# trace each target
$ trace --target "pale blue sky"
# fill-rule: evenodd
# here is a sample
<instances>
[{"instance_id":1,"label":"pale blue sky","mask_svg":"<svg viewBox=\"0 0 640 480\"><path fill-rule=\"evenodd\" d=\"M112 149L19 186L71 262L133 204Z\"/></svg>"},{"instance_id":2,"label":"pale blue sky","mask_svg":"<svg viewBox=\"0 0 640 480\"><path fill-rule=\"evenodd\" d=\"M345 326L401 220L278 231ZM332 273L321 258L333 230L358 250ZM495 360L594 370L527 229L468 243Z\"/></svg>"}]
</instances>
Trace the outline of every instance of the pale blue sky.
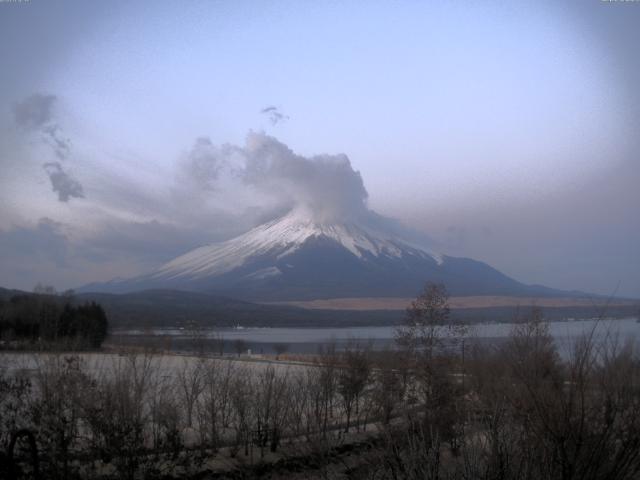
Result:
<instances>
[{"instance_id":1,"label":"pale blue sky","mask_svg":"<svg viewBox=\"0 0 640 480\"><path fill-rule=\"evenodd\" d=\"M198 137L208 137L213 144L243 145L250 130L270 134L301 155L345 153L362 176L372 210L397 218L435 238L444 252L483 260L522 281L610 294L620 282L620 294L640 296L640 223L636 212L638 204L639 58L640 4L601 2L129 2L32 2L25 4L0 4L0 80L0 160L3 166L0 218L0 284L26 288L40 280L66 286L138 273L191 246L235 234L263 218L263 197L229 187L200 193L181 176L180 165ZM12 115L14 106L35 93L55 95L51 122L72 146L59 167L82 185L83 194L61 202L41 164L55 160L40 131L25 132ZM53 235L61 247L49 256L44 245L20 249L29 235ZM146 242L164 227L173 229L167 246L159 242L153 255L141 256ZM289 118L274 125L260 110L272 105ZM39 258L32 266L23 266L27 258Z\"/></svg>"}]
</instances>

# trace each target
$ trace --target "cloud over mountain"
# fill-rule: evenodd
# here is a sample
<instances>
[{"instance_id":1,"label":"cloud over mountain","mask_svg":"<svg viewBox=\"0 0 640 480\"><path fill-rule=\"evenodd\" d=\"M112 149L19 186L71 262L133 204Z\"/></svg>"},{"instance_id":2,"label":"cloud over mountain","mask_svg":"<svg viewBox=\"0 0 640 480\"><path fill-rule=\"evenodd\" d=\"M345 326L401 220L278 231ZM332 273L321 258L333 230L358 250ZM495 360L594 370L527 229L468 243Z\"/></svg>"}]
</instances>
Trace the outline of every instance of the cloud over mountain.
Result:
<instances>
[{"instance_id":1,"label":"cloud over mountain","mask_svg":"<svg viewBox=\"0 0 640 480\"><path fill-rule=\"evenodd\" d=\"M321 154L308 157L294 153L287 145L264 133L249 132L244 146L225 144L217 147L206 137L198 138L187 156L186 166L193 183L205 190L214 190L218 184L235 183L234 189L249 189L261 197L266 197L277 211L295 208L302 209L316 221L323 222L347 221L352 218L368 213L366 203L368 195L360 173L354 170L348 157L343 154Z\"/></svg>"},{"instance_id":2,"label":"cloud over mountain","mask_svg":"<svg viewBox=\"0 0 640 480\"><path fill-rule=\"evenodd\" d=\"M57 216L53 205L42 204L41 217L49 216L55 220L55 232L65 232L56 242L72 253L77 272L101 272L93 280L145 271L199 245L228 239L294 209L318 223L345 222L364 215L375 216L367 207L367 193L361 176L345 154L300 155L279 140L262 132L249 132L242 144L216 144L207 136L196 136L190 147L163 170L133 170L122 176L105 157L93 163L93 155L85 150L87 143L75 133L78 146L72 150L56 111L58 99L55 95L35 94L14 105L12 120L28 155L22 156L31 164L30 175L36 175L38 166L44 170L60 204L69 204L73 199L86 198L72 210L60 210ZM13 240L19 235L41 240L44 250L51 232L38 223L17 218L0 226L0 242ZM128 265L122 273L104 270L105 265L122 265ZM35 278L32 282L45 281L54 275L52 271ZM83 173L82 183L68 170L73 167ZM153 174L153 188L144 180ZM22 263L29 264L28 256L20 256ZM41 184L33 177L33 189Z\"/></svg>"},{"instance_id":3,"label":"cloud over mountain","mask_svg":"<svg viewBox=\"0 0 640 480\"><path fill-rule=\"evenodd\" d=\"M71 154L71 141L64 136L62 129L56 119L54 110L58 100L56 96L51 94L36 93L13 105L13 117L15 124L29 134L38 135L40 142L47 146L57 159L57 161L43 163L42 166L49 178L52 190L56 193L60 202L67 202L72 198L84 198L84 190L81 183L71 175L61 163L67 160Z\"/></svg>"}]
</instances>

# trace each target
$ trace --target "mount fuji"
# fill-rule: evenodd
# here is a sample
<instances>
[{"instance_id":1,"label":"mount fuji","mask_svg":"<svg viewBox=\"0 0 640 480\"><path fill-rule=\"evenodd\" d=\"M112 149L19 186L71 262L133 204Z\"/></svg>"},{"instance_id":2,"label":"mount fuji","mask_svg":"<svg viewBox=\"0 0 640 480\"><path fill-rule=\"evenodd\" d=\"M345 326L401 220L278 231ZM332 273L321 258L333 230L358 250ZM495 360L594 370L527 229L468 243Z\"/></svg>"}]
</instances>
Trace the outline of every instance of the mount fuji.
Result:
<instances>
[{"instance_id":1,"label":"mount fuji","mask_svg":"<svg viewBox=\"0 0 640 480\"><path fill-rule=\"evenodd\" d=\"M87 285L81 291L123 293L151 289L171 289L215 293L253 301L278 301L357 297L413 297L427 281L443 282L451 294L458 296L475 295L546 296L564 293L547 287L524 285L484 263L466 258L451 257L433 252L425 239L372 212L348 221L320 221L300 209L294 209L282 217L258 226L239 236L226 241L199 247L166 263L151 273L134 278Z\"/></svg>"}]
</instances>

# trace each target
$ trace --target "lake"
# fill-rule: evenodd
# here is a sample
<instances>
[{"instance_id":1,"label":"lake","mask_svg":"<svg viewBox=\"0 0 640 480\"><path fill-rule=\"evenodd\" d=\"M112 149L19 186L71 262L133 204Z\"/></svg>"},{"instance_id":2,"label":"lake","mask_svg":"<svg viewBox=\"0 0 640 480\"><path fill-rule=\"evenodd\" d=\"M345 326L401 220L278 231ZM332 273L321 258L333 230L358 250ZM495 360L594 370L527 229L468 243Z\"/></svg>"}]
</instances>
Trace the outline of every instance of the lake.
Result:
<instances>
[{"instance_id":1,"label":"lake","mask_svg":"<svg viewBox=\"0 0 640 480\"><path fill-rule=\"evenodd\" d=\"M135 329L119 329L112 332L111 342L118 344L137 344L155 340L172 349L185 350L192 350L197 342L211 345L222 340L224 352L232 352L239 344L255 353L273 353L275 345L285 344L291 353L312 353L317 351L319 347L335 343L339 349L352 342L371 344L375 348L383 348L393 345L396 329L395 325L378 327L286 328L237 328L205 329L197 331L176 328L143 330ZM593 330L596 338L602 338L606 335L615 336L621 339L640 339L640 324L634 317L621 319L593 319L553 322L549 323L550 332L560 347L564 348L580 336ZM506 338L516 325L512 323L492 323L469 325L467 336L474 341L499 341Z\"/></svg>"}]
</instances>

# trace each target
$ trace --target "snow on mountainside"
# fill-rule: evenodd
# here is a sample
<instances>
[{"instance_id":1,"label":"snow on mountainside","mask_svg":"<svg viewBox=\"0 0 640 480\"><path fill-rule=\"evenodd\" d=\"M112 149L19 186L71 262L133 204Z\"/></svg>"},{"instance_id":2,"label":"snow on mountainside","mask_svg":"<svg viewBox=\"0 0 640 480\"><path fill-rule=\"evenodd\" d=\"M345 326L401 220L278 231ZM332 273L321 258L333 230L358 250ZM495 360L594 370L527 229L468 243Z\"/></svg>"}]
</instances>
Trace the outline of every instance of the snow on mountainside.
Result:
<instances>
[{"instance_id":1,"label":"snow on mountainside","mask_svg":"<svg viewBox=\"0 0 640 480\"><path fill-rule=\"evenodd\" d=\"M408 251L424 258L430 258L442 264L442 257L404 241L391 232L386 232L376 226L356 223L323 224L315 222L301 212L294 210L285 216L259 226L240 236L224 242L204 246L191 251L165 264L149 277L153 279L172 279L187 278L192 280L224 274L246 263L249 258L265 255L271 255L278 259L282 259L298 250L311 238L323 238L331 240L342 246L357 258L364 259L370 256L379 257L400 258ZM281 273L275 265L257 270L252 275L256 278L263 278Z\"/></svg>"},{"instance_id":2,"label":"snow on mountainside","mask_svg":"<svg viewBox=\"0 0 640 480\"><path fill-rule=\"evenodd\" d=\"M82 287L80 291L121 293L152 289L171 289L215 293L252 301L304 300L355 297L414 297L427 281L443 282L453 295L524 295L555 296L561 292L543 287L525 285L478 261L435 254L418 239L414 240L410 233L387 219L372 214L358 216L358 221L324 222L315 221L303 210L297 209L280 218L257 227L242 235L226 241L197 248L163 265L149 274L126 280L119 280Z\"/></svg>"}]
</instances>

